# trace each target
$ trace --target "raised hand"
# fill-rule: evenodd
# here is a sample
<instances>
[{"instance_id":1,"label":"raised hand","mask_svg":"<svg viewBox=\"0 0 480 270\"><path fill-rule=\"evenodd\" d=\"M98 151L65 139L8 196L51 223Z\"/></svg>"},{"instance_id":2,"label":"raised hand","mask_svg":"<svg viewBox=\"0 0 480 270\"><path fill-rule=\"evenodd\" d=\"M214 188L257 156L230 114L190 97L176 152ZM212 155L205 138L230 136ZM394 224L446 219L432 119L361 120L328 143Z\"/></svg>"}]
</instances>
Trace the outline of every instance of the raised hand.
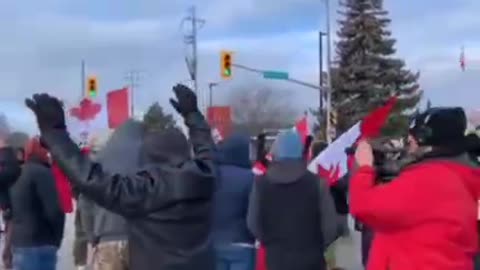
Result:
<instances>
[{"instance_id":1,"label":"raised hand","mask_svg":"<svg viewBox=\"0 0 480 270\"><path fill-rule=\"evenodd\" d=\"M373 152L372 148L370 144L367 140L364 140L360 141L356 149L355 155L355 159L357 164L359 167L366 166L373 166L374 160Z\"/></svg>"},{"instance_id":2,"label":"raised hand","mask_svg":"<svg viewBox=\"0 0 480 270\"><path fill-rule=\"evenodd\" d=\"M65 120L65 115L62 103L56 98L44 93L40 94L36 94L31 98L27 98L25 101L26 106L35 114L37 121L38 126L41 132L51 129L66 129Z\"/></svg>"},{"instance_id":3,"label":"raised hand","mask_svg":"<svg viewBox=\"0 0 480 270\"><path fill-rule=\"evenodd\" d=\"M170 99L170 102L177 112L180 113L184 118L189 114L194 112L198 112L197 97L195 93L191 89L186 86L181 84L178 84L172 88L174 92L177 99Z\"/></svg>"}]
</instances>

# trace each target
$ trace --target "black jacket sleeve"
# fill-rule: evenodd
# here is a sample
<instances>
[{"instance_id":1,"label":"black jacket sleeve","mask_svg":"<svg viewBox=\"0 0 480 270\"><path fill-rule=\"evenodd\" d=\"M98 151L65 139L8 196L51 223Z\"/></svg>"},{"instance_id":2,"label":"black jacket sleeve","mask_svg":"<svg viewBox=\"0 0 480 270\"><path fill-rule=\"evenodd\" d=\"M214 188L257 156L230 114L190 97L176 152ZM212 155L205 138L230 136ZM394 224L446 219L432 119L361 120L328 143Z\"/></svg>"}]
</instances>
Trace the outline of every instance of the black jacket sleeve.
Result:
<instances>
[{"instance_id":1,"label":"black jacket sleeve","mask_svg":"<svg viewBox=\"0 0 480 270\"><path fill-rule=\"evenodd\" d=\"M140 170L132 175L125 175L113 174L103 169L101 165L93 162L87 157L80 153L78 146L71 140L66 131L60 130L51 130L41 135L50 150L52 156L78 191L97 204L113 212L126 216L136 216L151 212L179 200L188 200L204 198L211 198L213 191L214 181L213 150L213 143L209 127L201 113L192 113L186 117L185 122L189 130L189 135L195 157L178 166L168 166L164 164L155 164Z\"/></svg>"},{"instance_id":2,"label":"black jacket sleeve","mask_svg":"<svg viewBox=\"0 0 480 270\"><path fill-rule=\"evenodd\" d=\"M65 222L65 214L60 203L58 192L53 174L49 168L45 167L36 166L34 171L28 172L32 180L35 191L39 199L46 218L52 229L55 234L55 240L58 245L62 242Z\"/></svg>"},{"instance_id":3,"label":"black jacket sleeve","mask_svg":"<svg viewBox=\"0 0 480 270\"><path fill-rule=\"evenodd\" d=\"M9 188L13 185L20 175L21 171L21 166L16 157L14 149L10 147L5 147L0 149L0 209L4 212L3 218L7 220L11 218L11 205L9 193Z\"/></svg>"},{"instance_id":4,"label":"black jacket sleeve","mask_svg":"<svg viewBox=\"0 0 480 270\"><path fill-rule=\"evenodd\" d=\"M87 236L89 242L93 245L98 241L95 235L94 228L95 220L95 216L97 209L96 204L91 201L87 199L84 195L80 194L77 201L77 206L80 210L81 220L81 224Z\"/></svg>"}]
</instances>

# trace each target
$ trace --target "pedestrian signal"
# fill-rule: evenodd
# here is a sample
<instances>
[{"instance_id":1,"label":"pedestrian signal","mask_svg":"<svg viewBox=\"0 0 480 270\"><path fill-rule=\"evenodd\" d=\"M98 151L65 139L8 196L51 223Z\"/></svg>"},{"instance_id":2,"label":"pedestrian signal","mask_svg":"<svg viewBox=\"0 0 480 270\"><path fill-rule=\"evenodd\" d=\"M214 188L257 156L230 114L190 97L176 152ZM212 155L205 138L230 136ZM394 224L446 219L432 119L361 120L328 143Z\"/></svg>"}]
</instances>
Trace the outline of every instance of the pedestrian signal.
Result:
<instances>
[{"instance_id":1,"label":"pedestrian signal","mask_svg":"<svg viewBox=\"0 0 480 270\"><path fill-rule=\"evenodd\" d=\"M90 77L88 78L87 87L87 91L88 97L93 98L97 96L98 90L97 78L95 77Z\"/></svg>"},{"instance_id":2,"label":"pedestrian signal","mask_svg":"<svg viewBox=\"0 0 480 270\"><path fill-rule=\"evenodd\" d=\"M232 57L232 53L230 52L222 51L221 54L221 77L225 79L227 79L231 78L232 74L232 61L233 63Z\"/></svg>"}]
</instances>

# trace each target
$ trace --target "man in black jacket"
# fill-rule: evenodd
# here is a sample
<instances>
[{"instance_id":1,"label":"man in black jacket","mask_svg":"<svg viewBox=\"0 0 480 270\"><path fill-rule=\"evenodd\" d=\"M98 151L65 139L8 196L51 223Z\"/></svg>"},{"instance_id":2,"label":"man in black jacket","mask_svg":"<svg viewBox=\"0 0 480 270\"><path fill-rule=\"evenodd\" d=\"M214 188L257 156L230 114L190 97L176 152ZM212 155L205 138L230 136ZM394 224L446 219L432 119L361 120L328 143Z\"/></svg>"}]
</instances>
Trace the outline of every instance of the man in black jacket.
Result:
<instances>
[{"instance_id":1,"label":"man in black jacket","mask_svg":"<svg viewBox=\"0 0 480 270\"><path fill-rule=\"evenodd\" d=\"M193 147L194 157L191 157L189 145L184 135L176 130L146 131L143 141L143 165L135 174L127 175L113 174L103 169L101 165L93 162L80 153L78 146L73 143L66 130L64 112L59 100L46 94L34 95L32 99L26 99L26 105L35 113L41 134L52 155L77 190L99 205L125 217L129 226L129 236L130 268L134 270L156 269L161 270L214 270L214 257L209 237L211 218L211 201L214 190L214 170L212 158L213 143L209 127L197 106L197 99L193 91L182 85L178 85L173 88L178 101L170 100L173 107L182 115L189 130L190 141Z\"/></svg>"},{"instance_id":2,"label":"man in black jacket","mask_svg":"<svg viewBox=\"0 0 480 270\"><path fill-rule=\"evenodd\" d=\"M0 148L0 208L2 212L2 217L5 223L5 235L2 253L2 259L3 263L6 268L12 268L11 236L11 202L9 192L9 190L21 174L21 160L17 159L18 155L15 153L15 149L9 146L3 145Z\"/></svg>"},{"instance_id":3,"label":"man in black jacket","mask_svg":"<svg viewBox=\"0 0 480 270\"><path fill-rule=\"evenodd\" d=\"M252 232L260 241L265 246L267 269L278 270L307 270L314 269L323 270L327 268L324 257L324 251L337 237L337 219L332 199L326 181L309 172L302 156L303 148L300 136L294 131L286 131L278 135L272 147L273 159L265 175L256 180L251 191L247 220L247 224Z\"/></svg>"},{"instance_id":4,"label":"man in black jacket","mask_svg":"<svg viewBox=\"0 0 480 270\"><path fill-rule=\"evenodd\" d=\"M22 270L33 269L52 270L56 269L57 253L63 239L64 226L65 222L65 214L61 206L57 192L56 183L49 163L47 151L40 146L39 138L34 138L27 144L26 151L26 158L21 174L9 191L11 202L12 212L11 227L12 225L11 242L13 254L13 265L14 269Z\"/></svg>"}]
</instances>

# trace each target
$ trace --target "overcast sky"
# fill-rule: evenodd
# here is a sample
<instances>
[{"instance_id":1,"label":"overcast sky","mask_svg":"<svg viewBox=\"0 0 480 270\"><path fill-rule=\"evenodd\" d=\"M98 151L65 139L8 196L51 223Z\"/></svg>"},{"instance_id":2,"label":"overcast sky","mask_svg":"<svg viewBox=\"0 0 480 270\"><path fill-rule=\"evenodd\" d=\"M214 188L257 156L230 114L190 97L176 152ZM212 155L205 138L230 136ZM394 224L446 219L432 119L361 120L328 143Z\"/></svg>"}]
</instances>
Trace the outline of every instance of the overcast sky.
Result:
<instances>
[{"instance_id":1,"label":"overcast sky","mask_svg":"<svg viewBox=\"0 0 480 270\"><path fill-rule=\"evenodd\" d=\"M31 115L23 106L22 99L35 92L47 91L73 103L80 94L80 59L87 61L87 73L98 75L101 91L119 88L125 84L125 73L131 69L142 70L141 85L136 94L136 104L140 112L155 100L166 106L172 84L189 79L184 59L185 51L180 23L192 4L197 4L199 15L207 22L199 32L199 72L201 89L206 89L208 82L219 81L219 51L226 48L235 52L235 62L263 69L286 70L293 77L316 83L318 75L318 29L324 29L325 12L322 0L184 0L170 1L148 0L90 0L76 1L54 0L17 0L13 1L0 1L0 33L2 37L0 48L0 111L6 113L13 127L32 132L34 128ZM469 108L480 107L478 88L480 84L480 23L480 0L428 0L416 1L386 0L385 5L393 21L390 29L398 40L397 47L399 56L405 59L410 69L422 71L421 85L434 105L459 105ZM270 82L239 70L234 70L234 79L216 88L216 103L223 103L226 92L231 91L239 84L263 84L296 91L295 105L302 109L316 105L317 96L314 91L282 82ZM468 70L462 73L458 65L461 45L465 46Z\"/></svg>"}]
</instances>

